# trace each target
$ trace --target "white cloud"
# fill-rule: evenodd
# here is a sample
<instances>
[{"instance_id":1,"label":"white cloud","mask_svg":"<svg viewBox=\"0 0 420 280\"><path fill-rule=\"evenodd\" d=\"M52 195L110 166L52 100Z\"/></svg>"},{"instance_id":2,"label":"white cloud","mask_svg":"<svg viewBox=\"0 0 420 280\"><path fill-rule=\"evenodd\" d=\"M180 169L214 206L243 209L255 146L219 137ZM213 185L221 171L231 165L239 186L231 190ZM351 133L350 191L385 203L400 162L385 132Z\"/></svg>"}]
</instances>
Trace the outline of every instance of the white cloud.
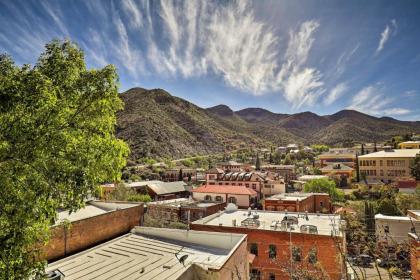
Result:
<instances>
[{"instance_id":1,"label":"white cloud","mask_svg":"<svg viewBox=\"0 0 420 280\"><path fill-rule=\"evenodd\" d=\"M386 42L389 40L390 36L394 35L397 27L397 23L395 19L391 20L391 25L387 25L381 34L381 37L377 48L375 54L376 55L383 50L384 47Z\"/></svg>"},{"instance_id":2,"label":"white cloud","mask_svg":"<svg viewBox=\"0 0 420 280\"><path fill-rule=\"evenodd\" d=\"M348 89L348 87L346 83L341 83L337 85L329 92L329 93L324 100L324 104L326 105L330 105L333 103L345 93Z\"/></svg>"},{"instance_id":3,"label":"white cloud","mask_svg":"<svg viewBox=\"0 0 420 280\"><path fill-rule=\"evenodd\" d=\"M403 115L407 114L411 112L411 110L404 108L396 107L392 107L392 105L395 101L393 98L385 97L376 86L369 86L364 88L352 97L351 104L347 109L352 109L366 113L371 115L382 116L388 116Z\"/></svg>"},{"instance_id":4,"label":"white cloud","mask_svg":"<svg viewBox=\"0 0 420 280\"><path fill-rule=\"evenodd\" d=\"M317 69L304 67L314 40L313 35L316 30L319 26L319 23L315 21L307 21L302 24L297 32L290 31L290 37L284 63L278 75L278 80L283 90L284 90L285 98L297 109L304 105L312 105L324 91L322 79L322 75Z\"/></svg>"}]
</instances>

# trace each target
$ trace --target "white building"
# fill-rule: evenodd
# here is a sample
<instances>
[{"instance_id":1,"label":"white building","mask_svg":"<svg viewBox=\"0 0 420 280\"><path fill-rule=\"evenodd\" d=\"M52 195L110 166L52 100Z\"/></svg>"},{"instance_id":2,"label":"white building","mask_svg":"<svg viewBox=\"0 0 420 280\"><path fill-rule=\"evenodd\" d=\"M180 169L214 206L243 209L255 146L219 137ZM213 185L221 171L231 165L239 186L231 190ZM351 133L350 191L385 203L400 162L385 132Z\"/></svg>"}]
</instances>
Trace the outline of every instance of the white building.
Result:
<instances>
[{"instance_id":1,"label":"white building","mask_svg":"<svg viewBox=\"0 0 420 280\"><path fill-rule=\"evenodd\" d=\"M379 214L375 215L375 232L379 243L387 244L391 246L404 242L408 241L408 233L413 232L420 232L420 210L408 210L408 216L390 216Z\"/></svg>"}]
</instances>

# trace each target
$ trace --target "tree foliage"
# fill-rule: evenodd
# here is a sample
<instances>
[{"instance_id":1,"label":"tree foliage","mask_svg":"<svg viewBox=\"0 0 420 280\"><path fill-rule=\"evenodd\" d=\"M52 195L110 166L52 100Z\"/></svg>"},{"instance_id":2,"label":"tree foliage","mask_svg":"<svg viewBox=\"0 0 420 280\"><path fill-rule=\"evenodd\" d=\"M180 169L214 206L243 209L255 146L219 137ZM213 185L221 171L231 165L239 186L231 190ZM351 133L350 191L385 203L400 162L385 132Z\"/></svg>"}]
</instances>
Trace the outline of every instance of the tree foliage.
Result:
<instances>
[{"instance_id":1,"label":"tree foliage","mask_svg":"<svg viewBox=\"0 0 420 280\"><path fill-rule=\"evenodd\" d=\"M416 178L416 180L420 180L420 153L418 154L417 154L412 165L410 167L411 172L412 176Z\"/></svg>"},{"instance_id":2,"label":"tree foliage","mask_svg":"<svg viewBox=\"0 0 420 280\"><path fill-rule=\"evenodd\" d=\"M25 279L42 275L44 263L38 261L40 250L37 245L47 241L49 227L56 217L56 207L63 207L74 211L82 207L88 195L94 193L99 183L119 179L121 169L125 164L125 158L128 154L128 149L124 142L114 137L114 129L116 122L115 112L124 106L118 95L118 78L115 67L107 66L101 69L86 69L83 52L74 44L68 41L54 41L48 44L34 67L28 65L18 66L6 55L0 55L0 235L0 279Z\"/></svg>"},{"instance_id":3,"label":"tree foliage","mask_svg":"<svg viewBox=\"0 0 420 280\"><path fill-rule=\"evenodd\" d=\"M333 202L334 201L342 201L344 198L344 192L336 187L336 186L335 182L329 179L326 179L323 178L319 179L315 179L308 182L304 185L304 191L306 192L327 193L329 194Z\"/></svg>"}]
</instances>

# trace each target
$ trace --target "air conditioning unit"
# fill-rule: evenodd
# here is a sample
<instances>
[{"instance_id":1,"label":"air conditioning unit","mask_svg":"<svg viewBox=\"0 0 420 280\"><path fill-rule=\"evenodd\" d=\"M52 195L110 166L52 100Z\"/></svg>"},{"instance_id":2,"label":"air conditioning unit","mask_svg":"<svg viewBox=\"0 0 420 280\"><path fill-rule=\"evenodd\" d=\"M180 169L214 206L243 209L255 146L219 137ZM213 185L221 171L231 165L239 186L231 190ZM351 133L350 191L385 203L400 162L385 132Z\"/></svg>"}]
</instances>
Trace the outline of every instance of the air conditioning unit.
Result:
<instances>
[{"instance_id":1,"label":"air conditioning unit","mask_svg":"<svg viewBox=\"0 0 420 280\"><path fill-rule=\"evenodd\" d=\"M52 271L47 273L46 278L48 280L63 280L65 279L65 275L58 269Z\"/></svg>"}]
</instances>

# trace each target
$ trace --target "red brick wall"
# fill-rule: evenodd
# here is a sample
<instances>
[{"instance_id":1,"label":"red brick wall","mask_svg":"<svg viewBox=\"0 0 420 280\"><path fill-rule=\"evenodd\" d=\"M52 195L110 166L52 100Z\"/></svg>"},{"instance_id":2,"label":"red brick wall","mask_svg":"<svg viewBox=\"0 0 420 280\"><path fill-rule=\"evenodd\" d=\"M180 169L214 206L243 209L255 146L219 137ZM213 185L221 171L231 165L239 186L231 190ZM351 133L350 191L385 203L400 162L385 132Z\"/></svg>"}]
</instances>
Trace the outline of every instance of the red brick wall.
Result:
<instances>
[{"instance_id":1,"label":"red brick wall","mask_svg":"<svg viewBox=\"0 0 420 280\"><path fill-rule=\"evenodd\" d=\"M64 257L70 254L75 253L126 233L130 231L135 226L140 225L143 214L143 204L134 207L108 212L104 214L81 220L73 222L66 228L62 225L51 228L51 237L49 242L44 248L44 259L48 260L52 260Z\"/></svg>"},{"instance_id":2,"label":"red brick wall","mask_svg":"<svg viewBox=\"0 0 420 280\"><path fill-rule=\"evenodd\" d=\"M327 209L327 212L331 212L331 204L329 196L323 195L313 195L301 201L292 201L272 200L268 199L270 198L264 200L264 209L268 210L277 211L285 211L285 210L293 212L303 212L307 211L310 213L323 212L319 202L323 202L323 208Z\"/></svg>"},{"instance_id":3,"label":"red brick wall","mask_svg":"<svg viewBox=\"0 0 420 280\"><path fill-rule=\"evenodd\" d=\"M248 253L247 248L247 239L245 238L241 245L237 247L236 251L231 255L229 259L219 271L219 279L223 280L224 279L248 279L249 271Z\"/></svg>"},{"instance_id":4,"label":"red brick wall","mask_svg":"<svg viewBox=\"0 0 420 280\"><path fill-rule=\"evenodd\" d=\"M191 229L196 230L223 232L244 233L248 235L248 246L252 243L258 243L258 255L250 267L261 271L263 279L268 279L269 273L274 273L277 279L289 279L289 274L287 271L290 258L290 253L289 233L285 232L242 228L224 227L206 225L192 224ZM317 249L317 258L321 266L326 272L332 280L337 279L341 279L341 272L342 270L340 250L338 248L338 244L342 244L342 238L335 239L329 236L310 234L292 233L292 246L300 247L302 251L302 262L293 263L295 267L304 267L311 270L311 266L305 259L312 247ZM275 245L277 249L277 259L273 262L268 255L268 249L270 244Z\"/></svg>"},{"instance_id":5,"label":"red brick wall","mask_svg":"<svg viewBox=\"0 0 420 280\"><path fill-rule=\"evenodd\" d=\"M420 242L419 240L415 240L412 236L410 239L410 260L412 275L413 279L420 279Z\"/></svg>"}]
</instances>

